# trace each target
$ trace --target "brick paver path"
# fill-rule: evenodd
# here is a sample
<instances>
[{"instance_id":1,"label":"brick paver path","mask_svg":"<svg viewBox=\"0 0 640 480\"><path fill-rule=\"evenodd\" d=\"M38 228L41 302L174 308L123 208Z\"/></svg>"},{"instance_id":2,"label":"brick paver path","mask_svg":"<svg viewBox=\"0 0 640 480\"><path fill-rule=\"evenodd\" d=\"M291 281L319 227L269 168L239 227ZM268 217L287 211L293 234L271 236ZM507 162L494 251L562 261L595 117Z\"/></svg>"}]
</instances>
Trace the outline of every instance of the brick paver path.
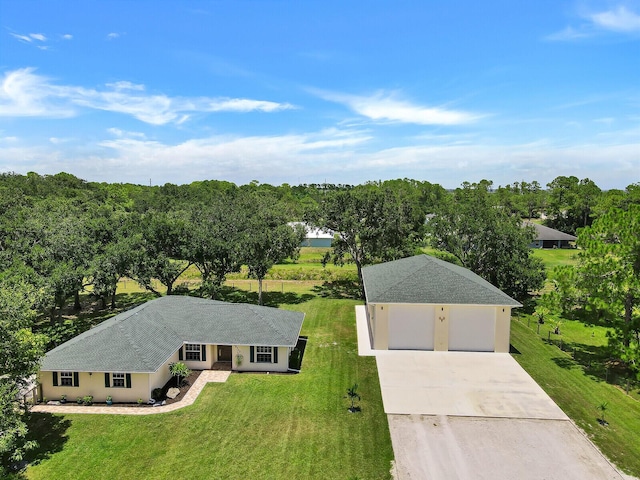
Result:
<instances>
[{"instance_id":1,"label":"brick paver path","mask_svg":"<svg viewBox=\"0 0 640 480\"><path fill-rule=\"evenodd\" d=\"M200 374L183 399L175 403L168 405L153 407L146 405L142 407L93 406L63 405L37 405L31 408L31 412L40 412L66 414L110 414L133 415L145 415L165 413L192 405L207 382L225 383L231 372L219 370L204 370Z\"/></svg>"}]
</instances>

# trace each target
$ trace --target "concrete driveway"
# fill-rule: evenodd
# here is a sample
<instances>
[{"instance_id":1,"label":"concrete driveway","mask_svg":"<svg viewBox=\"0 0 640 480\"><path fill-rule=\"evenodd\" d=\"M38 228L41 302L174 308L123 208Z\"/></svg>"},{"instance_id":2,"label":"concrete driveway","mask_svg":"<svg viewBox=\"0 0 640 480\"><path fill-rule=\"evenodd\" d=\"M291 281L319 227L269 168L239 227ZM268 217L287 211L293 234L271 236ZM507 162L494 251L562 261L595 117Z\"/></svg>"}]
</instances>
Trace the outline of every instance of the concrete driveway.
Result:
<instances>
[{"instance_id":1,"label":"concrete driveway","mask_svg":"<svg viewBox=\"0 0 640 480\"><path fill-rule=\"evenodd\" d=\"M599 451L509 354L462 352L376 351L371 349L364 307L356 307L359 354L376 356L384 408L387 414L395 459L394 477L399 480L450 479L520 479L597 480L630 478L621 474Z\"/></svg>"}]
</instances>

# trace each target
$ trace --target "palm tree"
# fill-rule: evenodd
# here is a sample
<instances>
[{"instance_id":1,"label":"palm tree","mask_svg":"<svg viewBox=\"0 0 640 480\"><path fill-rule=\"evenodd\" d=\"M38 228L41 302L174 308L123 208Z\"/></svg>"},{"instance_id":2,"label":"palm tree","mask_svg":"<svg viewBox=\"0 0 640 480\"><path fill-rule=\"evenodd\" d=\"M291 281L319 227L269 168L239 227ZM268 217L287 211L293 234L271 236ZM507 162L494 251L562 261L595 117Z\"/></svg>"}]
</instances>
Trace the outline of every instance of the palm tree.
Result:
<instances>
[{"instance_id":1,"label":"palm tree","mask_svg":"<svg viewBox=\"0 0 640 480\"><path fill-rule=\"evenodd\" d=\"M360 407L356 407L355 404L356 398L358 401L362 399L361 398L359 394L357 392L358 385L356 382L353 386L347 389L347 396L350 400L351 401L351 405L348 410L353 413L356 412L360 411L361 409Z\"/></svg>"},{"instance_id":2,"label":"palm tree","mask_svg":"<svg viewBox=\"0 0 640 480\"><path fill-rule=\"evenodd\" d=\"M606 402L601 402L597 407L599 411L600 409L601 414L601 418L599 420L602 425L607 425L607 423L605 419L605 413L608 407L608 402L604 401Z\"/></svg>"}]
</instances>

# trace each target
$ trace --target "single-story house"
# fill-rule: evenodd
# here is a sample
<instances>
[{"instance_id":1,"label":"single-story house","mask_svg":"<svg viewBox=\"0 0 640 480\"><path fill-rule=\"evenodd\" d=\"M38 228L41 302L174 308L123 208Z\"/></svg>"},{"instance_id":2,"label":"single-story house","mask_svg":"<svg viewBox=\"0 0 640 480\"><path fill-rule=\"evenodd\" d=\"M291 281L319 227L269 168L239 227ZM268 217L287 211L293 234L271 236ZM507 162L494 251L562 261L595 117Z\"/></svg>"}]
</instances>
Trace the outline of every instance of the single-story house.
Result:
<instances>
[{"instance_id":1,"label":"single-story house","mask_svg":"<svg viewBox=\"0 0 640 480\"><path fill-rule=\"evenodd\" d=\"M537 223L524 221L523 226L531 226L535 228L536 232L536 238L530 245L531 248L543 248L547 249L556 248L572 248L571 242L576 242L577 237Z\"/></svg>"},{"instance_id":2,"label":"single-story house","mask_svg":"<svg viewBox=\"0 0 640 480\"><path fill-rule=\"evenodd\" d=\"M185 296L165 296L145 303L111 318L49 351L42 360L39 375L41 395L49 399L59 399L63 394L70 400L92 394L95 401L105 401L107 396L112 396L114 402L134 402L138 399L148 400L153 390L164 386L171 377L169 367L173 362L184 362L189 369L200 370L210 369L215 362L227 362L233 371L254 371L287 372L289 357L298 340L304 317L303 313L247 304L236 304Z\"/></svg>"},{"instance_id":3,"label":"single-story house","mask_svg":"<svg viewBox=\"0 0 640 480\"><path fill-rule=\"evenodd\" d=\"M303 225L305 229L305 237L300 245L303 247L331 247L334 239L334 232L329 230L311 227L305 223L301 222L290 222L291 226L299 225Z\"/></svg>"},{"instance_id":4,"label":"single-story house","mask_svg":"<svg viewBox=\"0 0 640 480\"><path fill-rule=\"evenodd\" d=\"M388 350L399 349L412 350L509 352L511 309L522 305L488 282L469 270L428 255L419 255L367 267L362 269L369 332L373 349Z\"/></svg>"}]
</instances>

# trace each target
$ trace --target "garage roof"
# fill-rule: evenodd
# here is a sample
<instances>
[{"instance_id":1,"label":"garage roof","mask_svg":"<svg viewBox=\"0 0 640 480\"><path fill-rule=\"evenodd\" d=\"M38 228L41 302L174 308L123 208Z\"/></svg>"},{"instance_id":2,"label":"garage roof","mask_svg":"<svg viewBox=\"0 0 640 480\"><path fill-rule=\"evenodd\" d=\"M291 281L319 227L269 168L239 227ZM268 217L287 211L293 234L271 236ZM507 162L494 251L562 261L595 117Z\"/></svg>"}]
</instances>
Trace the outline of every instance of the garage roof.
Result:
<instances>
[{"instance_id":1,"label":"garage roof","mask_svg":"<svg viewBox=\"0 0 640 480\"><path fill-rule=\"evenodd\" d=\"M295 346L299 335L304 317L303 313L247 304L236 304L185 296L166 296L148 302L128 311L121 313L49 351L43 359L41 370L50 371L126 372L149 373L154 372L185 343L236 345Z\"/></svg>"},{"instance_id":2,"label":"garage roof","mask_svg":"<svg viewBox=\"0 0 640 480\"><path fill-rule=\"evenodd\" d=\"M479 276L469 270L428 255L420 255L366 267L362 271L365 294L367 303L399 303L491 305L521 307L521 304Z\"/></svg>"}]
</instances>

